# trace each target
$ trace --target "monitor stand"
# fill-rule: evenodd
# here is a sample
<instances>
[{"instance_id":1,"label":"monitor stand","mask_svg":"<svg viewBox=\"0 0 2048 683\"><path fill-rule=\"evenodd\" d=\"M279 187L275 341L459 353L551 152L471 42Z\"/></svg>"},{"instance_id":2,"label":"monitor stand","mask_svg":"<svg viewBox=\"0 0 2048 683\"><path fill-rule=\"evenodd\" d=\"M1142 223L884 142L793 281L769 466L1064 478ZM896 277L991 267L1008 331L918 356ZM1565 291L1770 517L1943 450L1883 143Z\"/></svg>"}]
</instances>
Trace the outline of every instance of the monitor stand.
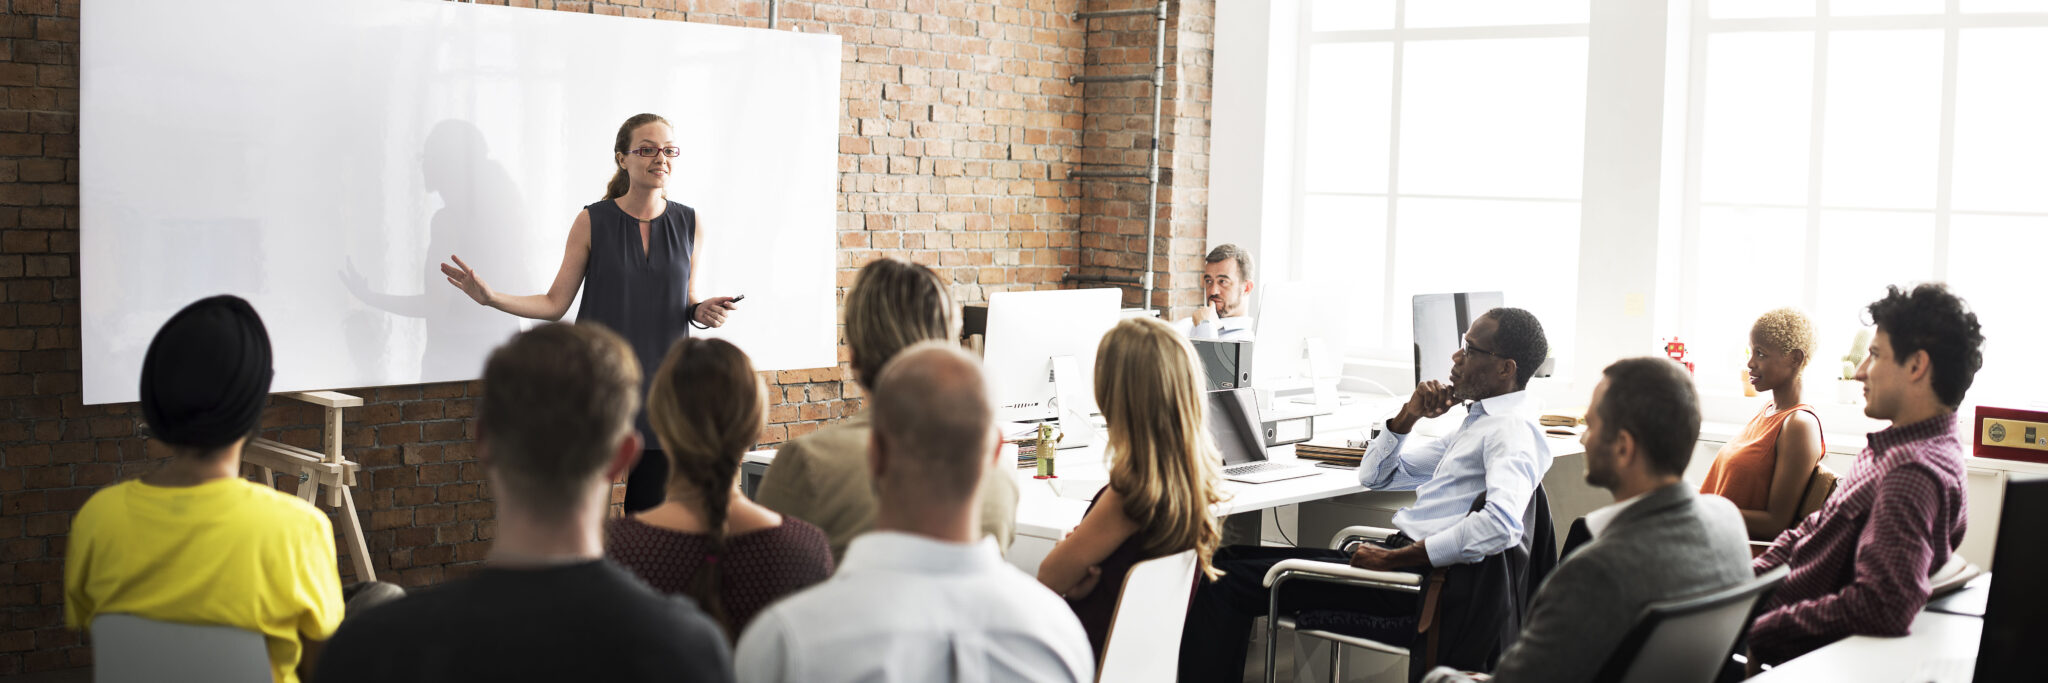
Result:
<instances>
[{"instance_id":1,"label":"monitor stand","mask_svg":"<svg viewBox=\"0 0 2048 683\"><path fill-rule=\"evenodd\" d=\"M1051 376L1053 383L1056 409L1055 419L1063 436L1055 446L1059 450L1086 447L1092 444L1095 430L1092 419L1086 412L1088 379L1081 373L1077 359L1072 356L1055 356L1050 359L1052 369Z\"/></svg>"}]
</instances>

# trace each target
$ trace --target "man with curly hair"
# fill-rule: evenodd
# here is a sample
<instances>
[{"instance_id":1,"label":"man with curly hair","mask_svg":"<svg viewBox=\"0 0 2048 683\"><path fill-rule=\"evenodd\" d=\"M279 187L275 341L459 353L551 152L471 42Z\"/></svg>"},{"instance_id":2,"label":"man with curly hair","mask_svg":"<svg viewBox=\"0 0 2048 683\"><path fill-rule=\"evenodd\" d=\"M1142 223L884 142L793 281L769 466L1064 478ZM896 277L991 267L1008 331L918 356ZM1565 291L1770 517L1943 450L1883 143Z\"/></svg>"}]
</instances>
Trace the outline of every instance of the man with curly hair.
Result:
<instances>
[{"instance_id":1,"label":"man with curly hair","mask_svg":"<svg viewBox=\"0 0 2048 683\"><path fill-rule=\"evenodd\" d=\"M1982 363L1982 329L1967 304L1940 284L1923 284L1908 290L1890 286L1886 297L1867 306L1867 317L1876 328L1868 356L1854 377L1865 385L1866 415L1892 423L1888 429L1870 434L1850 473L1823 510L1778 536L1767 551L1752 562L1758 575L1780 566L1790 566L1790 576L1762 606L1749 636L1752 665L1781 663L1851 635L1902 636L1930 596L1929 575L1946 562L1967 528L1963 456L1955 414Z\"/></svg>"}]
</instances>

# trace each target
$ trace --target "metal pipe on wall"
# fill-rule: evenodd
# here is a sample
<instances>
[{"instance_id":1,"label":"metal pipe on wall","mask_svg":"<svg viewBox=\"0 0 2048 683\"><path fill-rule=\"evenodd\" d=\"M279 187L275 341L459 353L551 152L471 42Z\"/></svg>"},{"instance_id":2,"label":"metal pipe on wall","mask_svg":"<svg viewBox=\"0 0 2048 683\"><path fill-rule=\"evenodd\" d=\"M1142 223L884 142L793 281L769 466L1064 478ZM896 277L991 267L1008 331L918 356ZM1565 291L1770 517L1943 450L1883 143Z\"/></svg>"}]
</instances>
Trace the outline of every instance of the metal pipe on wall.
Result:
<instances>
[{"instance_id":1,"label":"metal pipe on wall","mask_svg":"<svg viewBox=\"0 0 2048 683\"><path fill-rule=\"evenodd\" d=\"M1158 193L1160 182L1160 138L1163 128L1163 114L1165 54L1164 50L1169 0L1158 0L1153 9L1133 9L1075 13L1072 17L1077 21L1098 18L1151 15L1155 17L1156 33L1152 75L1072 76L1069 83L1081 84L1090 83L1149 81L1153 88L1153 112L1148 167L1144 173L1118 170L1068 170L1068 178L1145 178L1147 183L1146 249L1143 274L1135 284L1143 284L1142 308L1152 309L1156 270L1154 266L1158 212ZM1122 278L1103 276L1099 279L1080 279L1088 276L1069 276L1063 281L1080 282L1127 282Z\"/></svg>"}]
</instances>

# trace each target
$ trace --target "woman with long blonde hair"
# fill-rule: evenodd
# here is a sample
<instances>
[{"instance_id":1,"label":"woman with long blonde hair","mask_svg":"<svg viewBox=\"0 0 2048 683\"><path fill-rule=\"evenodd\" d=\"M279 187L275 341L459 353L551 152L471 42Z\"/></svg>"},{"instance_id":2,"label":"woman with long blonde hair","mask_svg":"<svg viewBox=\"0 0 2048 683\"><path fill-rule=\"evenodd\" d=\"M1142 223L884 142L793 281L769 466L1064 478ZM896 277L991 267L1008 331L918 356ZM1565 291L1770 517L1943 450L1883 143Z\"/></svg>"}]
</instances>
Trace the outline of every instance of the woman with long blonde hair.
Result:
<instances>
[{"instance_id":1,"label":"woman with long blonde hair","mask_svg":"<svg viewBox=\"0 0 2048 683\"><path fill-rule=\"evenodd\" d=\"M1081 621L1099 658L1125 577L1136 562L1194 549L1202 577L1211 581L1220 575L1210 562L1221 538L1219 523L1208 508L1220 500L1218 454L1204 423L1204 380L1190 344L1169 325L1153 318L1132 318L1114 327L1099 343L1094 371L1094 395L1108 428L1106 453L1110 460L1110 484L1098 493L1081 523L1042 560L1038 580L1067 598Z\"/></svg>"},{"instance_id":2,"label":"woman with long blonde hair","mask_svg":"<svg viewBox=\"0 0 2048 683\"><path fill-rule=\"evenodd\" d=\"M738 492L738 472L743 456L756 442L765 424L765 386L745 354L724 339L683 338L674 344L653 379L646 410L657 439L669 462L666 499L655 507L606 524L606 555L663 593L689 595L723 627L730 643L768 603L825 579L834 569L825 534L813 525L777 513L747 499Z\"/></svg>"}]
</instances>

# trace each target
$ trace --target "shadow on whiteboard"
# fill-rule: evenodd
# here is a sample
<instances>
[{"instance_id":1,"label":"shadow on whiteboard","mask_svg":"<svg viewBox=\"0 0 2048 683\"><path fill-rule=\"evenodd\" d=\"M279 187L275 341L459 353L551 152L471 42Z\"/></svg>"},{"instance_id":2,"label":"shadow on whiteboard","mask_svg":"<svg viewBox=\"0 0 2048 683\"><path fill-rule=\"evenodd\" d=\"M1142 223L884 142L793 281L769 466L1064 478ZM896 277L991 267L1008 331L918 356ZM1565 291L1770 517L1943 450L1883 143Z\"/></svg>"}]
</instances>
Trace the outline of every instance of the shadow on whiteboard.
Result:
<instances>
[{"instance_id":1,"label":"shadow on whiteboard","mask_svg":"<svg viewBox=\"0 0 2048 683\"><path fill-rule=\"evenodd\" d=\"M441 206L428 220L428 244L424 261L385 263L383 271L399 273L413 293L399 294L376 290L355 267L355 255L350 255L339 275L351 296L385 315L351 314L344 323L349 352L360 376L414 375L427 382L463 379L477 375L476 361L522 327L518 318L478 304L440 275L439 263L458 253L481 275L501 270L509 276L539 245L528 244L522 194L503 164L492 158L482 131L467 121L448 119L433 125L417 163L425 190L440 197ZM424 336L414 369L394 364L411 360L392 357L390 341L395 326L392 317L421 319Z\"/></svg>"}]
</instances>

